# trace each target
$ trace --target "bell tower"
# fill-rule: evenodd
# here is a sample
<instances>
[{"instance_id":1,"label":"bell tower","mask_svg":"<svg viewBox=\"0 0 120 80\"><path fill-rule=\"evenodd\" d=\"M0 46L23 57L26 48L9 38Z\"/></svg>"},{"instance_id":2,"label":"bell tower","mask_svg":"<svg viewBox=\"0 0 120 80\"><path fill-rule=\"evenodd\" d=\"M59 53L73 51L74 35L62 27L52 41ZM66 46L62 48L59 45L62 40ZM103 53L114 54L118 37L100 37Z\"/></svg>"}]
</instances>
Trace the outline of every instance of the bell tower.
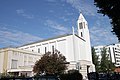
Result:
<instances>
[{"instance_id":1,"label":"bell tower","mask_svg":"<svg viewBox=\"0 0 120 80\"><path fill-rule=\"evenodd\" d=\"M88 24L86 20L82 14L81 12L80 14L77 22L78 30L78 36L83 39L85 40L85 45L84 43L86 50L86 58L85 59L92 62L91 48L90 39L89 31L88 26Z\"/></svg>"},{"instance_id":2,"label":"bell tower","mask_svg":"<svg viewBox=\"0 0 120 80\"><path fill-rule=\"evenodd\" d=\"M86 39L86 31L88 31L88 24L83 15L82 14L81 12L80 14L77 22L78 28L78 36L84 39L85 41Z\"/></svg>"}]
</instances>

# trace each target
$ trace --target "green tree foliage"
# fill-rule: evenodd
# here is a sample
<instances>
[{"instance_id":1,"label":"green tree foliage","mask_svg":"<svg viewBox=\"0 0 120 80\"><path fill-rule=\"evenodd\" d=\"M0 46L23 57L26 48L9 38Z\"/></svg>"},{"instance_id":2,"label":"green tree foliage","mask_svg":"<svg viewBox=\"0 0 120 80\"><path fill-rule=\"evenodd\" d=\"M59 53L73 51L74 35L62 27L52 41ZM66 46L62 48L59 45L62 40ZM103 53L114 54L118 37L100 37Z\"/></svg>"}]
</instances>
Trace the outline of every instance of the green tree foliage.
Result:
<instances>
[{"instance_id":1,"label":"green tree foliage","mask_svg":"<svg viewBox=\"0 0 120 80\"><path fill-rule=\"evenodd\" d=\"M100 67L100 71L105 72L107 72L113 70L114 66L110 59L109 54L107 54L107 50L104 46L103 50L101 50L101 58Z\"/></svg>"},{"instance_id":2,"label":"green tree foliage","mask_svg":"<svg viewBox=\"0 0 120 80\"><path fill-rule=\"evenodd\" d=\"M107 52L106 48L102 48L104 49L101 51L101 61L100 65L101 67L100 68L102 72L106 72L109 67L109 63L108 65L109 61L108 58L109 60L108 54L105 53Z\"/></svg>"},{"instance_id":3,"label":"green tree foliage","mask_svg":"<svg viewBox=\"0 0 120 80\"><path fill-rule=\"evenodd\" d=\"M66 63L66 59L64 55L63 57L62 53L61 55L60 52L56 50L54 53L48 52L44 54L41 58L41 59L38 60L35 64L33 68L33 72L39 74L44 72L48 74L59 74L64 72L67 68L66 64L64 63Z\"/></svg>"},{"instance_id":4,"label":"green tree foliage","mask_svg":"<svg viewBox=\"0 0 120 80\"><path fill-rule=\"evenodd\" d=\"M98 61L99 57L96 53L94 48L92 46L92 61L95 66L96 72L99 72L99 67L100 65L99 66L100 62Z\"/></svg>"},{"instance_id":5,"label":"green tree foliage","mask_svg":"<svg viewBox=\"0 0 120 80\"><path fill-rule=\"evenodd\" d=\"M101 13L108 16L110 18L112 26L114 27L112 27L113 31L112 31L115 35L116 33L116 37L117 35L119 42L120 40L120 1L118 0L94 0L94 2L97 8L98 6L99 8L98 13Z\"/></svg>"}]
</instances>

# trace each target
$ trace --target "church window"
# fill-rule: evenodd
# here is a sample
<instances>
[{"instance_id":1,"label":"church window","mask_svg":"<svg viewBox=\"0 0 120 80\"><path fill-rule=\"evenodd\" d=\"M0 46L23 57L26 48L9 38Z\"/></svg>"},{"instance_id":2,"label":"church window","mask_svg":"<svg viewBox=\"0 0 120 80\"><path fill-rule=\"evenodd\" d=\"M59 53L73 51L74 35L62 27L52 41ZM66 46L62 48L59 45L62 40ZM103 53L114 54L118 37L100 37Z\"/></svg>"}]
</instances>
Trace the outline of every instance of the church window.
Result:
<instances>
[{"instance_id":1,"label":"church window","mask_svg":"<svg viewBox=\"0 0 120 80\"><path fill-rule=\"evenodd\" d=\"M82 31L81 33L81 37L83 37Z\"/></svg>"},{"instance_id":2,"label":"church window","mask_svg":"<svg viewBox=\"0 0 120 80\"><path fill-rule=\"evenodd\" d=\"M47 48L45 46L45 54L47 52Z\"/></svg>"},{"instance_id":3,"label":"church window","mask_svg":"<svg viewBox=\"0 0 120 80\"><path fill-rule=\"evenodd\" d=\"M79 23L79 28L82 29L83 29L83 27L82 23Z\"/></svg>"},{"instance_id":4,"label":"church window","mask_svg":"<svg viewBox=\"0 0 120 80\"><path fill-rule=\"evenodd\" d=\"M38 48L38 53L40 53L40 48Z\"/></svg>"},{"instance_id":5,"label":"church window","mask_svg":"<svg viewBox=\"0 0 120 80\"><path fill-rule=\"evenodd\" d=\"M54 54L54 46L52 46L52 50Z\"/></svg>"}]
</instances>

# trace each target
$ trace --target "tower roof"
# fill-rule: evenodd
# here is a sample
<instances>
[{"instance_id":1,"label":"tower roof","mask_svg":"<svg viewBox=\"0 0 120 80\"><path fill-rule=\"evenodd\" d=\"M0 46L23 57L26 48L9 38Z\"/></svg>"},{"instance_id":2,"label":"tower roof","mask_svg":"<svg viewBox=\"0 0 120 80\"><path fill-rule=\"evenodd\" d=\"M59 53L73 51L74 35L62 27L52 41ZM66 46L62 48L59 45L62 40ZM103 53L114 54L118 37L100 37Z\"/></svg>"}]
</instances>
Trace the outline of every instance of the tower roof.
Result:
<instances>
[{"instance_id":1,"label":"tower roof","mask_svg":"<svg viewBox=\"0 0 120 80\"><path fill-rule=\"evenodd\" d=\"M80 14L78 20L85 21L86 21L82 13L80 11Z\"/></svg>"}]
</instances>

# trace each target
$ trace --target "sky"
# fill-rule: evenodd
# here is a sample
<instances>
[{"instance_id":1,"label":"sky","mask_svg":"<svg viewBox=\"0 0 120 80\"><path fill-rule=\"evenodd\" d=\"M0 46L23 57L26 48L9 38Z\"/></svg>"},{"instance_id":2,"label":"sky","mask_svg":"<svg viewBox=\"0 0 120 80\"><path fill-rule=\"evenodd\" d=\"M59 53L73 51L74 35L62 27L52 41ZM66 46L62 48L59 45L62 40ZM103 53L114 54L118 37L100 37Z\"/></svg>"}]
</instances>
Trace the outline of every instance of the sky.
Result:
<instances>
[{"instance_id":1,"label":"sky","mask_svg":"<svg viewBox=\"0 0 120 80\"><path fill-rule=\"evenodd\" d=\"M14 47L29 43L41 40L46 39L57 36L65 34L71 34L72 32L72 27L73 25L77 34L77 20L79 16L80 12L82 12L82 13L88 22L90 33L91 44L92 46L105 45L117 43L118 41L116 36L111 33L112 29L109 18L107 16L103 16L102 14L97 13L97 9L95 5L93 0L0 0L0 48L9 47Z\"/></svg>"}]
</instances>

